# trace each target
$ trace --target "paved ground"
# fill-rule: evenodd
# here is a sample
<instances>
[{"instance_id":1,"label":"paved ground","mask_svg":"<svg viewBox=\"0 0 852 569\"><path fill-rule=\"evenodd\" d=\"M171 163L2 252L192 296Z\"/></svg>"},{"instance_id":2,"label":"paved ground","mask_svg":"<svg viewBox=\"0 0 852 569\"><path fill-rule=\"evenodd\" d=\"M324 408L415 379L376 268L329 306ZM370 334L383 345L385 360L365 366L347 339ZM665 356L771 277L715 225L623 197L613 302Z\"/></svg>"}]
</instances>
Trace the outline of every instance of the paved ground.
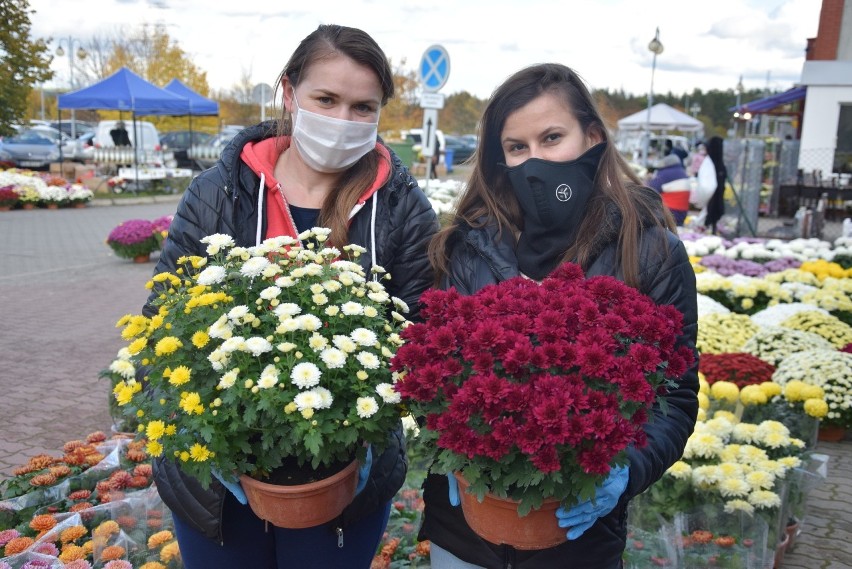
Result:
<instances>
[{"instance_id":1,"label":"paved ground","mask_svg":"<svg viewBox=\"0 0 852 569\"><path fill-rule=\"evenodd\" d=\"M143 285L152 274L154 264L135 264L114 256L104 240L111 229L120 222L132 218L151 219L174 212L177 197L156 202L90 207L83 209L16 211L0 213L0 440L0 477L11 475L12 469L37 453L56 454L66 441L82 437L94 430L109 430L111 424L107 408L108 384L97 374L109 364L122 344L114 324L124 313L138 313L147 295ZM821 443L819 449L830 456L828 481L816 491L807 522L795 548L785 559L785 569L852 569L852 439L839 443Z\"/></svg>"}]
</instances>

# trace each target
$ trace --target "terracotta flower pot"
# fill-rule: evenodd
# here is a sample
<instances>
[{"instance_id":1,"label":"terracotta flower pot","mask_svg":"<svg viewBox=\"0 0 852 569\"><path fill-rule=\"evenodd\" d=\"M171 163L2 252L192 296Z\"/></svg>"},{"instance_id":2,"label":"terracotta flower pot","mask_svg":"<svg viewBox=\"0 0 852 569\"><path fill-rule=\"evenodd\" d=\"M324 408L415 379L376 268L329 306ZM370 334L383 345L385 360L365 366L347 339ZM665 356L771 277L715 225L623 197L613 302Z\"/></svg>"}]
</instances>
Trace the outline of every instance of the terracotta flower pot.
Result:
<instances>
[{"instance_id":1,"label":"terracotta flower pot","mask_svg":"<svg viewBox=\"0 0 852 569\"><path fill-rule=\"evenodd\" d=\"M46 207L52 210L59 209L59 205L56 203L48 203Z\"/></svg>"},{"instance_id":2,"label":"terracotta flower pot","mask_svg":"<svg viewBox=\"0 0 852 569\"><path fill-rule=\"evenodd\" d=\"M86 203L84 202L76 202L73 204L73 208L81 209L86 207Z\"/></svg>"},{"instance_id":3,"label":"terracotta flower pot","mask_svg":"<svg viewBox=\"0 0 852 569\"><path fill-rule=\"evenodd\" d=\"M834 425L820 425L818 432L818 440L826 442L838 442L845 439L846 429L842 427Z\"/></svg>"},{"instance_id":4,"label":"terracotta flower pot","mask_svg":"<svg viewBox=\"0 0 852 569\"><path fill-rule=\"evenodd\" d=\"M145 263L149 262L150 258L150 254L145 253L147 254L136 255L138 256L133 257L133 262L136 263Z\"/></svg>"},{"instance_id":5,"label":"terracotta flower pot","mask_svg":"<svg viewBox=\"0 0 852 569\"><path fill-rule=\"evenodd\" d=\"M776 548L774 564L774 569L780 569L782 566L785 553L789 544L790 538L789 534L785 532L781 535L782 541L777 544Z\"/></svg>"},{"instance_id":6,"label":"terracotta flower pot","mask_svg":"<svg viewBox=\"0 0 852 569\"><path fill-rule=\"evenodd\" d=\"M544 549L556 546L566 541L567 528L559 528L555 512L560 505L560 500L545 500L540 509L530 511L526 516L520 517L517 510L518 502L486 494L483 501L479 502L476 496L465 492L469 485L460 473L454 473L459 485L459 491L464 517L468 524L480 537L494 544L507 544L517 549L526 550Z\"/></svg>"},{"instance_id":7,"label":"terracotta flower pot","mask_svg":"<svg viewBox=\"0 0 852 569\"><path fill-rule=\"evenodd\" d=\"M11 206L5 205L0 205L0 211L9 211L11 210Z\"/></svg>"},{"instance_id":8,"label":"terracotta flower pot","mask_svg":"<svg viewBox=\"0 0 852 569\"><path fill-rule=\"evenodd\" d=\"M240 476L240 481L253 511L258 517L279 527L293 529L314 527L335 519L353 499L358 480L358 461L353 461L342 470L327 478L311 483L288 486L265 483L245 475Z\"/></svg>"},{"instance_id":9,"label":"terracotta flower pot","mask_svg":"<svg viewBox=\"0 0 852 569\"><path fill-rule=\"evenodd\" d=\"M792 551L798 535L799 526L800 526L799 522L791 519L791 520L786 526L785 531L788 537L788 543L786 549L788 551Z\"/></svg>"},{"instance_id":10,"label":"terracotta flower pot","mask_svg":"<svg viewBox=\"0 0 852 569\"><path fill-rule=\"evenodd\" d=\"M26 202L22 204L22 209L26 210L30 210L35 209L35 204L34 204L30 202Z\"/></svg>"}]
</instances>

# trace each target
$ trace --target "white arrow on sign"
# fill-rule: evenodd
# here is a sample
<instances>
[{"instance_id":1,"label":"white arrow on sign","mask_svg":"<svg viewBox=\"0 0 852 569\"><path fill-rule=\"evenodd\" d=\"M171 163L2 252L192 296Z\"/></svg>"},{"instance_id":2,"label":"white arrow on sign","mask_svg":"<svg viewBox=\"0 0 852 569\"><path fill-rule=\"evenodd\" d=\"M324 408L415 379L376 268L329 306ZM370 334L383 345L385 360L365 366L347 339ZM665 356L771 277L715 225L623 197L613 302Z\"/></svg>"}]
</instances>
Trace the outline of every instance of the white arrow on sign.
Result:
<instances>
[{"instance_id":1,"label":"white arrow on sign","mask_svg":"<svg viewBox=\"0 0 852 569\"><path fill-rule=\"evenodd\" d=\"M436 134L438 121L438 113L437 109L427 108L424 111L424 117L422 131L422 153L424 157L432 157L435 153Z\"/></svg>"}]
</instances>

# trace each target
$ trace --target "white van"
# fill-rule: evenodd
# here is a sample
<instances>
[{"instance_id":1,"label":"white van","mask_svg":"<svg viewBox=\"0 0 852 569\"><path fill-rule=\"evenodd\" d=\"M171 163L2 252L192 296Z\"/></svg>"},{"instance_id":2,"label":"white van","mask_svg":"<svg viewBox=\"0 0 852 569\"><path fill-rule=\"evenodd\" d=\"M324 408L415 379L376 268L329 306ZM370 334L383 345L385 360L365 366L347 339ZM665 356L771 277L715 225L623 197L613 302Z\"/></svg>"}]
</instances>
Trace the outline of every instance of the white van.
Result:
<instances>
[{"instance_id":1,"label":"white van","mask_svg":"<svg viewBox=\"0 0 852 569\"><path fill-rule=\"evenodd\" d=\"M413 150L416 156L420 154L422 146L422 128L414 128L406 131L402 131L403 139L413 142ZM435 133L442 151L446 149L446 143L443 132L439 129Z\"/></svg>"},{"instance_id":2,"label":"white van","mask_svg":"<svg viewBox=\"0 0 852 569\"><path fill-rule=\"evenodd\" d=\"M134 124L133 119L122 121L127 131L132 145L142 150L147 154L161 151L159 134L153 123L145 121L135 121L135 133L133 128ZM95 148L108 148L116 146L109 132L114 129L119 121L115 120L103 120L97 124L93 141Z\"/></svg>"}]
</instances>

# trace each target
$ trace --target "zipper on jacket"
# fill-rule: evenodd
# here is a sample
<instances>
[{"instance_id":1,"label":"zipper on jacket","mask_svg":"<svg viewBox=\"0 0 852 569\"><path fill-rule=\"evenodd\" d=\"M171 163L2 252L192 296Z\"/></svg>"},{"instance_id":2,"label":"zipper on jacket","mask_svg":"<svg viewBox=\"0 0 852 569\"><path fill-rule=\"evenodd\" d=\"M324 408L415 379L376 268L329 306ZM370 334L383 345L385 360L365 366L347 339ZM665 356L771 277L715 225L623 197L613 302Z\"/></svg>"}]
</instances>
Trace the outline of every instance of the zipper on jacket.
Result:
<instances>
[{"instance_id":1,"label":"zipper on jacket","mask_svg":"<svg viewBox=\"0 0 852 569\"><path fill-rule=\"evenodd\" d=\"M339 526L335 528L335 529L337 536L337 544L338 548L343 548L344 544L343 539L343 531L342 527Z\"/></svg>"}]
</instances>

